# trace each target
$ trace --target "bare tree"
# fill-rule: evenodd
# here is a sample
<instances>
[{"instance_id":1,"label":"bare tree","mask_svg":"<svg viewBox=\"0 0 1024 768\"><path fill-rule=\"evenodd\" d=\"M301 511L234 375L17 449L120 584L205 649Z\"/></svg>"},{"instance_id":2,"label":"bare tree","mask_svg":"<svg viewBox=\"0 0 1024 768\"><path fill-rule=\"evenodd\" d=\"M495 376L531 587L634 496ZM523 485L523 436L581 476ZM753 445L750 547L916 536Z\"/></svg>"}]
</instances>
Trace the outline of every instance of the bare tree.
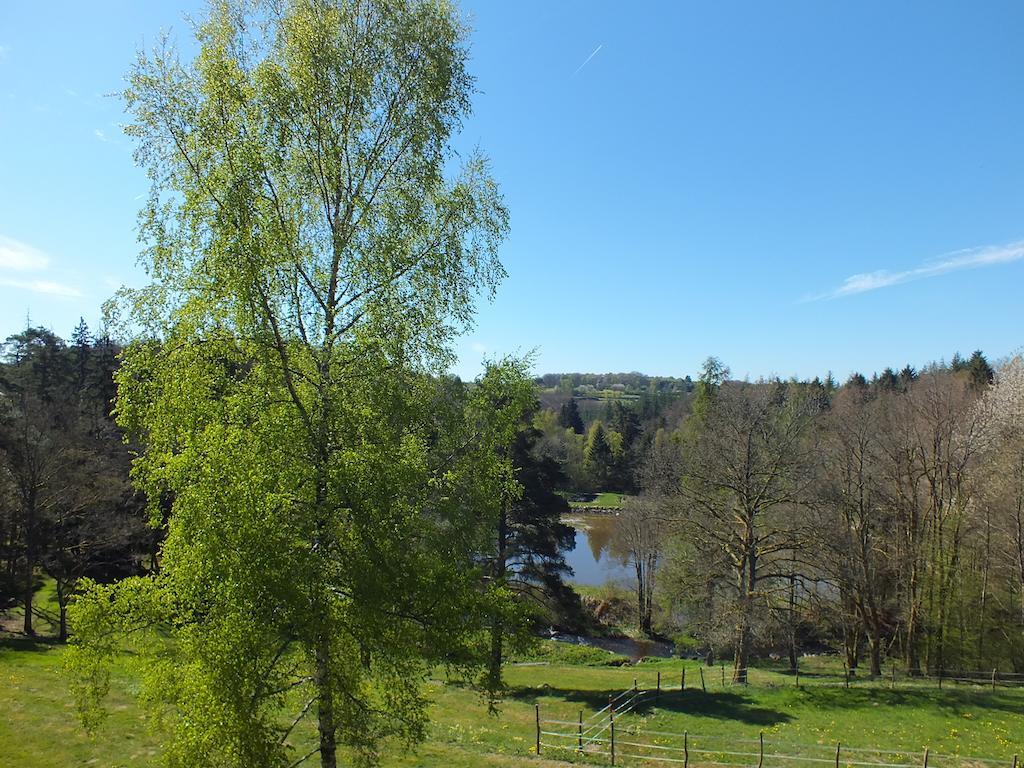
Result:
<instances>
[{"instance_id":1,"label":"bare tree","mask_svg":"<svg viewBox=\"0 0 1024 768\"><path fill-rule=\"evenodd\" d=\"M940 371L925 374L904 394L886 394L882 401L883 423L881 431L891 509L898 521L896 559L902 615L902 642L908 674L921 674L923 660L929 669L940 673L946 668L947 636L952 618L951 611L964 575L961 559L966 541L972 530L972 504L979 492L973 467L986 435L985 416L975 405L977 394L966 376Z\"/></svg>"},{"instance_id":2,"label":"bare tree","mask_svg":"<svg viewBox=\"0 0 1024 768\"><path fill-rule=\"evenodd\" d=\"M627 555L635 570L638 613L638 629L649 636L652 632L653 599L664 534L664 523L658 500L652 497L641 496L627 501L619 517L613 546Z\"/></svg>"},{"instance_id":3,"label":"bare tree","mask_svg":"<svg viewBox=\"0 0 1024 768\"><path fill-rule=\"evenodd\" d=\"M849 668L855 668L860 625L864 628L869 648L871 675L880 675L884 636L889 627L893 582L890 545L894 524L893 516L884 496L880 475L879 421L876 401L867 387L854 384L840 392L824 425L824 470L818 507L820 560L824 571L838 588Z\"/></svg>"},{"instance_id":4,"label":"bare tree","mask_svg":"<svg viewBox=\"0 0 1024 768\"><path fill-rule=\"evenodd\" d=\"M720 551L730 577L735 616L733 681L745 682L757 620L787 588L794 573L792 565L806 540L804 523L793 512L806 501L813 474L813 452L809 437L815 406L798 387L775 383L767 385L734 384L723 386L708 407L701 432L689 453L684 479L679 490L686 534L693 538L699 549Z\"/></svg>"}]
</instances>

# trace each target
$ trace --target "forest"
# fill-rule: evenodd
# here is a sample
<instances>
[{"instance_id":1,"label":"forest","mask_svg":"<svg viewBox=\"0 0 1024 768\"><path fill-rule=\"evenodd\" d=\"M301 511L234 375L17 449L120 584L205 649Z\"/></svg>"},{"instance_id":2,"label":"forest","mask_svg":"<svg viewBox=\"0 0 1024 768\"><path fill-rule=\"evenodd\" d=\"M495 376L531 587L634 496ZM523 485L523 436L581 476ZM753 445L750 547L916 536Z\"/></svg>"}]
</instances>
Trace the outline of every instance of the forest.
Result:
<instances>
[{"instance_id":1,"label":"forest","mask_svg":"<svg viewBox=\"0 0 1024 768\"><path fill-rule=\"evenodd\" d=\"M657 604L662 633L682 633L682 642L705 653L733 659L735 680L741 681L753 655L786 654L795 669L798 655L810 647L841 650L848 668L880 676L884 659L898 658L909 675L943 674L953 670L1022 669L1021 641L1024 624L1024 548L1021 487L1021 362L1018 357L993 368L979 350L968 358L880 372L869 379L855 373L840 387L834 380L741 382L728 380L728 368L709 358L691 396L646 422L624 417L621 403L609 404L608 417L572 427L573 402L537 418L548 446L584 484L636 491L619 515L623 545L635 570L639 628L648 634L658 627L652 616Z\"/></svg>"},{"instance_id":2,"label":"forest","mask_svg":"<svg viewBox=\"0 0 1024 768\"><path fill-rule=\"evenodd\" d=\"M504 629L529 634L551 624L573 631L591 629L563 556L573 543L566 500L595 489L627 493L616 523L618 544L634 571L636 630L649 637L672 637L680 648L709 658L731 658L739 682L755 659L782 654L795 669L799 655L809 650L838 650L851 671L879 676L887 660L897 659L908 675L955 674L958 669L1024 671L1024 372L1020 357L992 366L978 350L968 357L866 376L854 374L843 384L826 379L735 381L723 363L710 357L693 383L664 391L661 380L630 374L628 387L596 402L585 419L578 403L592 397L591 390L563 383L598 377L554 375L525 381L508 455L520 496L497 513L498 547L474 550L473 559L504 580L526 612ZM134 447L112 416L121 346L105 334L93 335L82 321L68 342L43 328L30 328L6 339L1 380L6 404L2 426L4 498L0 519L3 607L21 606L22 632L33 633L33 597L47 578L56 586L59 640L68 638L67 609L83 579L110 584L131 575L157 574L172 502L134 489L129 471ZM448 377L425 381L433 402L442 397L461 407L489 384ZM501 635L491 641L493 685L500 687Z\"/></svg>"}]
</instances>

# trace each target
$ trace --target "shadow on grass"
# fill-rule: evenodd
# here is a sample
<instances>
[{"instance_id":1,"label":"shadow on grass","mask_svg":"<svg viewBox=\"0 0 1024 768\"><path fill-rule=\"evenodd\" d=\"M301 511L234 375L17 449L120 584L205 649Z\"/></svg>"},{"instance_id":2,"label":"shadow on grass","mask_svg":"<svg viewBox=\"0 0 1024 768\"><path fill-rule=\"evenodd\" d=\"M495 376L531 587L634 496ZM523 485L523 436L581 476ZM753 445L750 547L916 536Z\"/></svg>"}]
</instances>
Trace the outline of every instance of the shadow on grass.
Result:
<instances>
[{"instance_id":1,"label":"shadow on grass","mask_svg":"<svg viewBox=\"0 0 1024 768\"><path fill-rule=\"evenodd\" d=\"M911 707L919 710L929 708L948 715L957 714L966 709L1002 711L1017 714L1021 709L1021 696L1001 691L994 692L981 689L958 689L947 687L943 689L889 689L880 687L864 688L817 688L809 686L801 689L801 702L821 710L859 710L875 705L889 707Z\"/></svg>"},{"instance_id":2,"label":"shadow on grass","mask_svg":"<svg viewBox=\"0 0 1024 768\"><path fill-rule=\"evenodd\" d=\"M55 637L39 635L35 636L29 636L22 634L14 634L2 633L0 637L0 652L39 652L64 645Z\"/></svg>"},{"instance_id":3,"label":"shadow on grass","mask_svg":"<svg viewBox=\"0 0 1024 768\"><path fill-rule=\"evenodd\" d=\"M770 726L789 722L793 718L784 712L759 705L746 695L733 692L722 692L706 693L688 689L682 696L679 692L667 692L656 698L652 695L644 696L630 712L639 715L650 714L653 710L742 722L751 725ZM534 704L540 696L552 696L579 703L586 709L595 712L607 706L610 698L618 695L622 691L564 689L545 686L541 688L529 687L512 687L506 693L506 697Z\"/></svg>"}]
</instances>

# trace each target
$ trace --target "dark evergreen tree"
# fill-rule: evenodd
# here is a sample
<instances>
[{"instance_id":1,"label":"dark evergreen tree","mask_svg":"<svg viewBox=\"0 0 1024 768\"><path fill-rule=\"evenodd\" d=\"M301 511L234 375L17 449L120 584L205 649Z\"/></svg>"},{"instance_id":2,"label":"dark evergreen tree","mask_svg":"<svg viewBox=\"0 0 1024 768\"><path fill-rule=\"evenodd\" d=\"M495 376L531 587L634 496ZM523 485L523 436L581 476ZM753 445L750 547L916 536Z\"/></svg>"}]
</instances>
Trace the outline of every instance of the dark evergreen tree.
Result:
<instances>
[{"instance_id":1,"label":"dark evergreen tree","mask_svg":"<svg viewBox=\"0 0 1024 768\"><path fill-rule=\"evenodd\" d=\"M914 368L908 364L899 372L899 381L904 391L918 378L918 374Z\"/></svg>"},{"instance_id":2,"label":"dark evergreen tree","mask_svg":"<svg viewBox=\"0 0 1024 768\"><path fill-rule=\"evenodd\" d=\"M967 371L972 387L979 389L983 388L991 384L994 378L994 371L988 362L981 350L975 350L965 366L965 370Z\"/></svg>"},{"instance_id":3,"label":"dark evergreen tree","mask_svg":"<svg viewBox=\"0 0 1024 768\"><path fill-rule=\"evenodd\" d=\"M584 468L590 479L592 486L595 490L601 490L606 488L613 474L614 464L614 456L602 422L598 420L593 423L588 432L583 454Z\"/></svg>"},{"instance_id":4,"label":"dark evergreen tree","mask_svg":"<svg viewBox=\"0 0 1024 768\"><path fill-rule=\"evenodd\" d=\"M584 430L584 424L577 405L575 398L571 397L562 405L559 414L559 424L564 428L571 429L577 434L583 434Z\"/></svg>"},{"instance_id":5,"label":"dark evergreen tree","mask_svg":"<svg viewBox=\"0 0 1024 768\"><path fill-rule=\"evenodd\" d=\"M890 367L886 367L882 373L878 376L877 383L879 390L884 391L895 391L898 387L899 379L895 371Z\"/></svg>"},{"instance_id":6,"label":"dark evergreen tree","mask_svg":"<svg viewBox=\"0 0 1024 768\"><path fill-rule=\"evenodd\" d=\"M865 376L858 372L854 372L849 377L846 382L845 386L851 387L864 388L868 388L868 382Z\"/></svg>"},{"instance_id":7,"label":"dark evergreen tree","mask_svg":"<svg viewBox=\"0 0 1024 768\"><path fill-rule=\"evenodd\" d=\"M642 430L639 417L637 411L633 408L620 402L616 402L614 407L610 426L622 436L624 450L629 450L640 435Z\"/></svg>"},{"instance_id":8,"label":"dark evergreen tree","mask_svg":"<svg viewBox=\"0 0 1024 768\"><path fill-rule=\"evenodd\" d=\"M517 480L522 487L521 497L503 508L497 527L497 546L492 570L520 599L527 610L547 609L574 622L579 620L581 610L578 596L563 580L573 573L563 555L575 545L575 530L561 520L570 510L567 500L553 490L566 482L561 467L556 459L539 451L538 446L542 433L530 425L532 414L527 414L523 428L517 435L511 450ZM493 682L500 681L500 667L503 657L508 628L497 621L492 627L490 676ZM524 639L513 635L513 641Z\"/></svg>"}]
</instances>

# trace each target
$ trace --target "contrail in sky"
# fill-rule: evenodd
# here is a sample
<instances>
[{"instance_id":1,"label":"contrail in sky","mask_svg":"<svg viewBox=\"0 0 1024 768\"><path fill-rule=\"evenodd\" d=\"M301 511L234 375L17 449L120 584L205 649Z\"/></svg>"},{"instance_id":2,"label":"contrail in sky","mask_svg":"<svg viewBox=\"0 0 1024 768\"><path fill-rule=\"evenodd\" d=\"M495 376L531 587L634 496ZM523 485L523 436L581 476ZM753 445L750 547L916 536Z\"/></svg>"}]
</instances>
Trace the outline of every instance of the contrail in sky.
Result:
<instances>
[{"instance_id":1,"label":"contrail in sky","mask_svg":"<svg viewBox=\"0 0 1024 768\"><path fill-rule=\"evenodd\" d=\"M599 44L595 49L586 59L574 72L572 76L574 76L588 64L601 49L603 46L603 44Z\"/></svg>"}]
</instances>

